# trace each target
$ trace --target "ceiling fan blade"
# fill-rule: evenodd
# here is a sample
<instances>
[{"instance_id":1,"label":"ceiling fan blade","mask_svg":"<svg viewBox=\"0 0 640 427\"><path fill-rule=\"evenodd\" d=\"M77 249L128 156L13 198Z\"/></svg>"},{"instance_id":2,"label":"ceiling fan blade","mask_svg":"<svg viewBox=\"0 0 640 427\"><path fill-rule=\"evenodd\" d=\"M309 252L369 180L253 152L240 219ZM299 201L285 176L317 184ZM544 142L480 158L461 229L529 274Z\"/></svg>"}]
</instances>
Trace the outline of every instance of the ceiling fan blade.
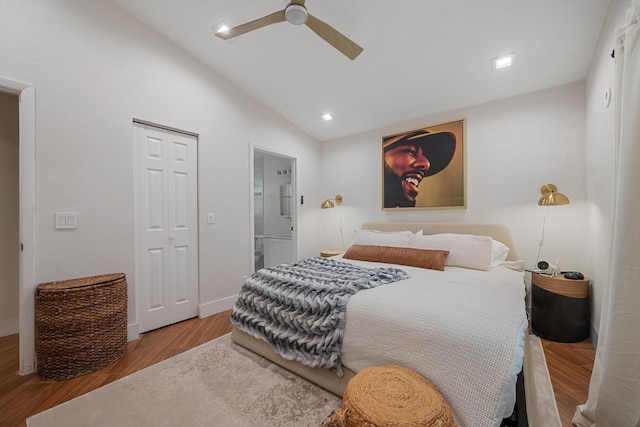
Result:
<instances>
[{"instance_id":1,"label":"ceiling fan blade","mask_svg":"<svg viewBox=\"0 0 640 427\"><path fill-rule=\"evenodd\" d=\"M227 40L241 35L246 33L263 27L269 25L285 21L285 10L279 11L255 20L237 26L225 31L220 31L214 34L223 40Z\"/></svg>"},{"instance_id":2,"label":"ceiling fan blade","mask_svg":"<svg viewBox=\"0 0 640 427\"><path fill-rule=\"evenodd\" d=\"M363 51L363 48L321 20L309 14L306 25L320 37L337 49L350 59L353 60Z\"/></svg>"}]
</instances>

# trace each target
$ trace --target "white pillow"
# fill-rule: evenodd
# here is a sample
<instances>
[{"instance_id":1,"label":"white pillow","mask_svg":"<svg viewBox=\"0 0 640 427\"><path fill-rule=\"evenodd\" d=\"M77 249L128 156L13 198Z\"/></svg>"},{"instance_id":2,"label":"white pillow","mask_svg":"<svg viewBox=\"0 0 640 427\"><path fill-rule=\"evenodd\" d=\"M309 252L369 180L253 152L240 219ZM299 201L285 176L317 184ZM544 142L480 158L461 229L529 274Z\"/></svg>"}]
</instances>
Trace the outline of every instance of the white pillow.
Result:
<instances>
[{"instance_id":1,"label":"white pillow","mask_svg":"<svg viewBox=\"0 0 640 427\"><path fill-rule=\"evenodd\" d=\"M357 230L352 239L352 244L363 245L402 247L409 247L413 233L409 231L391 232L386 232L362 229L361 230Z\"/></svg>"},{"instance_id":2,"label":"white pillow","mask_svg":"<svg viewBox=\"0 0 640 427\"><path fill-rule=\"evenodd\" d=\"M460 234L442 233L444 234L424 235L414 235L411 241L411 247L423 249L445 250L449 250L449 255L446 260L446 265L486 271L491 269L493 258L493 239L488 236L480 236L464 234Z\"/></svg>"},{"instance_id":3,"label":"white pillow","mask_svg":"<svg viewBox=\"0 0 640 427\"><path fill-rule=\"evenodd\" d=\"M492 267L498 266L501 263L505 261L507 257L510 250L508 246L507 246L501 242L492 239Z\"/></svg>"}]
</instances>

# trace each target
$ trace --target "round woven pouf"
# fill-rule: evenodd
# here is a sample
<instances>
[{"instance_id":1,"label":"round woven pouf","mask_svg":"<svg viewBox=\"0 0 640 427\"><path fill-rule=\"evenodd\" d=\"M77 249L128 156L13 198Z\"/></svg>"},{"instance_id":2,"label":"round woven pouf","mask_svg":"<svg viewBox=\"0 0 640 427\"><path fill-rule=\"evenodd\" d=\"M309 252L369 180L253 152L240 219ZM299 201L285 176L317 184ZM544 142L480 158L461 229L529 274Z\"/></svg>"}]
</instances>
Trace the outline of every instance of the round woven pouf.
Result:
<instances>
[{"instance_id":1,"label":"round woven pouf","mask_svg":"<svg viewBox=\"0 0 640 427\"><path fill-rule=\"evenodd\" d=\"M335 425L343 427L425 427L429 426L444 427L454 427L455 423L449 405L435 387L423 377L411 369L395 365L386 365L366 368L362 370L350 380L346 387L340 409L336 413L333 420Z\"/></svg>"}]
</instances>

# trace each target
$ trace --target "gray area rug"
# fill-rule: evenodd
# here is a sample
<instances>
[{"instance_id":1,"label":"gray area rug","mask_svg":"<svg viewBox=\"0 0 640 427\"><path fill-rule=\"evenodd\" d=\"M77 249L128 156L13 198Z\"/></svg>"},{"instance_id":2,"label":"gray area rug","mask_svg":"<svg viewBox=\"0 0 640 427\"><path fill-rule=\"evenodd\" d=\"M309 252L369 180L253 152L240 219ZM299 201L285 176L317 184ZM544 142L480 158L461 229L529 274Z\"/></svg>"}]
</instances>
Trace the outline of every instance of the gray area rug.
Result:
<instances>
[{"instance_id":1,"label":"gray area rug","mask_svg":"<svg viewBox=\"0 0 640 427\"><path fill-rule=\"evenodd\" d=\"M27 427L80 427L133 426L137 427L186 426L264 427L271 426L293 427L320 426L340 402L340 398L314 385L231 342L230 333L219 338L140 371L72 400L31 417L27 421Z\"/></svg>"}]
</instances>

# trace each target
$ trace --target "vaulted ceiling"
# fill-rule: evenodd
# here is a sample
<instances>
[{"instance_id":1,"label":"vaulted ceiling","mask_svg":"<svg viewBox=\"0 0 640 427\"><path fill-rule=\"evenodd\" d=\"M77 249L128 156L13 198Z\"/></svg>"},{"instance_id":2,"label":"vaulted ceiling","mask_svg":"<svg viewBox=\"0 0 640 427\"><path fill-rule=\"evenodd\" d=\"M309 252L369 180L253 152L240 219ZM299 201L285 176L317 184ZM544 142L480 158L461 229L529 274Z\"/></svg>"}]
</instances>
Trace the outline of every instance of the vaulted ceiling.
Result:
<instances>
[{"instance_id":1,"label":"vaulted ceiling","mask_svg":"<svg viewBox=\"0 0 640 427\"><path fill-rule=\"evenodd\" d=\"M608 5L606 0L308 0L304 4L310 14L330 25L365 49L353 62L304 26L282 21L226 41L214 36L214 29L222 22L235 26L284 9L289 2L277 0L114 0L120 7L167 38L243 90L319 141L330 140L441 112L449 111L581 80L586 76ZM516 54L514 66L493 72L489 60L511 52ZM336 119L326 123L318 116L330 112Z\"/></svg>"}]
</instances>

